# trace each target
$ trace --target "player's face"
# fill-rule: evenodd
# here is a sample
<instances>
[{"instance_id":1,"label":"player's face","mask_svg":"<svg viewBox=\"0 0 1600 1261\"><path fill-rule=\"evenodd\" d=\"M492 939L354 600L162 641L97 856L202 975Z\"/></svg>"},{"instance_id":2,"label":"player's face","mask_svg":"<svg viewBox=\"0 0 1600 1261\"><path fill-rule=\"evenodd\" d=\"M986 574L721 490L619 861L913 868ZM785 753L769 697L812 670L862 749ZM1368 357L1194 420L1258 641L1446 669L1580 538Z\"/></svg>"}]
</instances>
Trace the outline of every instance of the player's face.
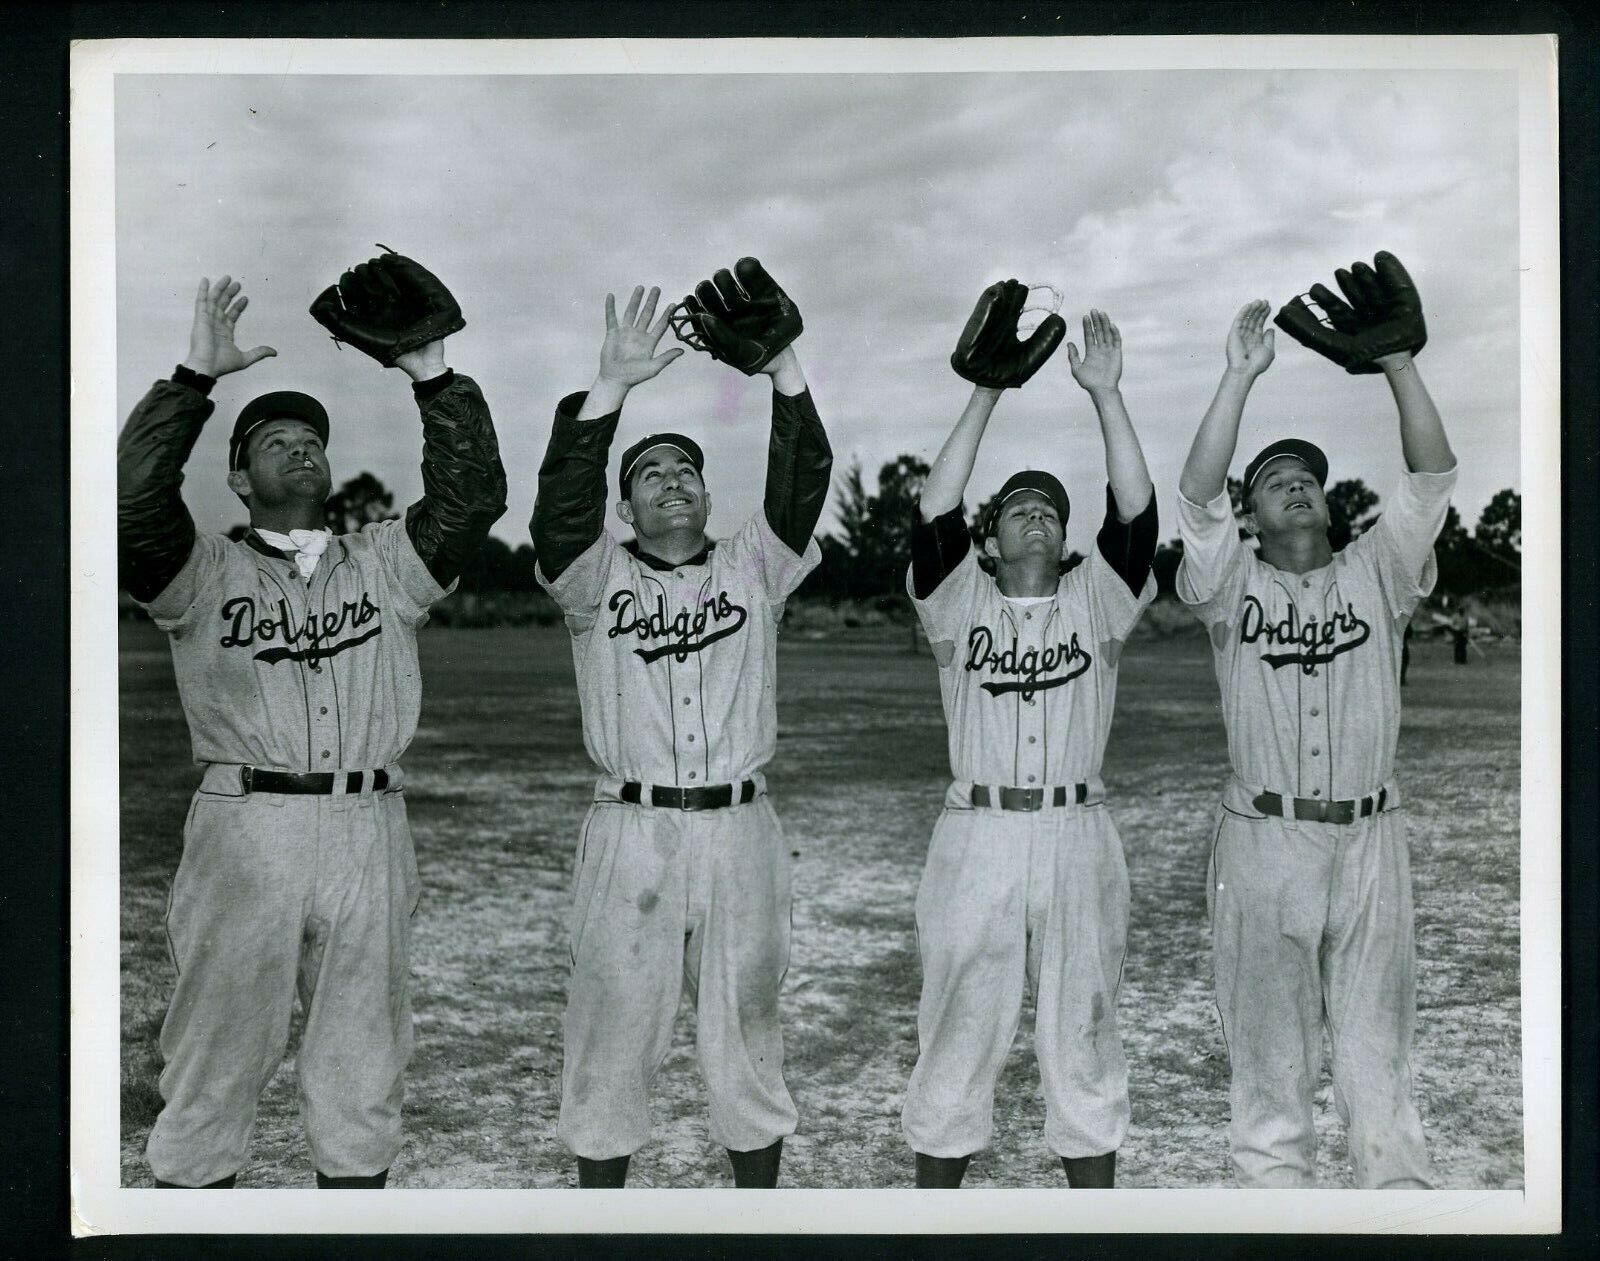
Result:
<instances>
[{"instance_id":1,"label":"player's face","mask_svg":"<svg viewBox=\"0 0 1600 1261\"><path fill-rule=\"evenodd\" d=\"M283 504L299 500L325 501L331 492L331 473L321 438L311 425L297 418L267 421L250 435L240 469L233 476L243 475L244 486L234 485L237 492L249 496L255 506Z\"/></svg>"},{"instance_id":2,"label":"player's face","mask_svg":"<svg viewBox=\"0 0 1600 1261\"><path fill-rule=\"evenodd\" d=\"M1258 533L1270 535L1304 531L1327 531L1329 519L1325 495L1314 474L1305 464L1292 456L1271 462L1258 478L1251 492L1251 513Z\"/></svg>"},{"instance_id":3,"label":"player's face","mask_svg":"<svg viewBox=\"0 0 1600 1261\"><path fill-rule=\"evenodd\" d=\"M1053 559L1060 559L1064 542L1064 526L1052 500L1039 492L1023 491L1006 500L1000 510L986 547L1001 563L1010 563L1034 556L1047 556Z\"/></svg>"},{"instance_id":4,"label":"player's face","mask_svg":"<svg viewBox=\"0 0 1600 1261\"><path fill-rule=\"evenodd\" d=\"M674 447L663 446L651 449L637 462L631 478L626 506L631 510L624 515L640 536L648 538L681 531L703 531L709 514L710 501L700 473L686 455Z\"/></svg>"}]
</instances>

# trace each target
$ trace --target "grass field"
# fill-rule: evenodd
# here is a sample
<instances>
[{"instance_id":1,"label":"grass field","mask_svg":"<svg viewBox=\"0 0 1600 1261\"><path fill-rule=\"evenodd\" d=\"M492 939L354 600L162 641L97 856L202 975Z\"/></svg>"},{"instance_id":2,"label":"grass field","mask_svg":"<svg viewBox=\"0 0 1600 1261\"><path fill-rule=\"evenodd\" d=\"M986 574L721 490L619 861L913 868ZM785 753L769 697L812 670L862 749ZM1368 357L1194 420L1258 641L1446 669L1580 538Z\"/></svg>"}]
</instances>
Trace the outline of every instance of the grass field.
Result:
<instances>
[{"instance_id":1,"label":"grass field","mask_svg":"<svg viewBox=\"0 0 1600 1261\"><path fill-rule=\"evenodd\" d=\"M421 637L426 687L422 723L407 759L407 797L424 888L413 949L417 1048L408 1079L407 1137L390 1182L403 1187L562 1187L576 1185L570 1158L555 1137L566 965L565 917L574 840L594 775L583 751L568 645L561 629L430 630ZM793 954L783 999L789 1085L801 1112L800 1131L785 1144L782 1186L847 1187L908 1186L911 1159L899 1129L899 1108L914 1059L918 970L911 919L916 885L948 771L934 666L896 631L855 640L784 638L780 648L780 739L769 783L795 857ZM1446 645L1416 643L1396 773L1407 795L1420 961L1418 1034L1412 1068L1439 1184L1459 1188L1522 1186L1518 905L1519 666L1514 643L1454 668ZM1131 1074L1132 1128L1119 1157L1119 1184L1135 1187L1229 1186L1227 1065L1211 995L1204 871L1226 753L1205 640L1188 635L1137 639L1126 651L1105 774L1131 874L1131 930L1119 1012ZM159 1106L156 1039L173 975L161 922L189 795L196 781L164 639L146 622L121 626L123 1184L152 1185L142 1148ZM731 1186L725 1155L708 1138L690 1012L682 1012L673 1051L657 1082L654 1138L632 1161L630 1186ZM967 1186L1064 1186L1044 1144L1029 1012L997 1093L995 1146L973 1159ZM298 1117L291 1055L267 1089L242 1186L309 1186L313 1180ZM1350 1185L1341 1128L1326 1080L1317 1100L1322 1185Z\"/></svg>"}]
</instances>

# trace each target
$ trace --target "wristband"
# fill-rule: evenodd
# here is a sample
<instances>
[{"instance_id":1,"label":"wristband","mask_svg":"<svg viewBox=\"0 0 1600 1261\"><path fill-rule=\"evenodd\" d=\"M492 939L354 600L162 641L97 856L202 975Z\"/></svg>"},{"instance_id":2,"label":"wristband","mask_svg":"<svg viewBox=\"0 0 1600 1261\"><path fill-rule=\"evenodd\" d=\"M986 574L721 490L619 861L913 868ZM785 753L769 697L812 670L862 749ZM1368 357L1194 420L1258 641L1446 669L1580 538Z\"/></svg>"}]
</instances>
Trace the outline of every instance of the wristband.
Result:
<instances>
[{"instance_id":1,"label":"wristband","mask_svg":"<svg viewBox=\"0 0 1600 1261\"><path fill-rule=\"evenodd\" d=\"M182 385L194 390L203 396L207 396L216 383L216 378L197 372L179 364L175 369L170 379L175 384Z\"/></svg>"}]
</instances>

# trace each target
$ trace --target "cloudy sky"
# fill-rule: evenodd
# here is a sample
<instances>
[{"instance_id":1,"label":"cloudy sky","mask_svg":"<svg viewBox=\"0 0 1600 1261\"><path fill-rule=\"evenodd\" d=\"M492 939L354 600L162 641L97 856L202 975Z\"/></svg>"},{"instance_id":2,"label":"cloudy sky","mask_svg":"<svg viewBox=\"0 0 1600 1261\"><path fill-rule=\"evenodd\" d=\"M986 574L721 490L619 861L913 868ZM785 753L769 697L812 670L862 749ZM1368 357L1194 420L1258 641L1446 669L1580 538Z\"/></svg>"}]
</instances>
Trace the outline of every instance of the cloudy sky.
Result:
<instances>
[{"instance_id":1,"label":"cloudy sky","mask_svg":"<svg viewBox=\"0 0 1600 1261\"><path fill-rule=\"evenodd\" d=\"M116 88L117 388L121 415L184 355L196 279L231 271L252 299L239 341L275 345L279 355L218 386L219 411L191 458L185 493L202 529L224 529L244 516L223 482L227 430L238 407L259 392L292 386L318 395L335 418L330 449L336 481L372 470L406 503L420 492L420 435L405 378L331 342L305 312L315 293L383 242L435 269L461 299L469 325L447 345L450 363L479 380L493 409L512 489L500 536L522 542L555 401L594 378L606 291L658 283L672 297L744 253L759 256L801 306L807 328L797 347L843 468L858 457L869 474L905 450L932 460L970 390L948 367L948 353L980 289L1008 275L1063 288L1070 330L1090 305L1109 311L1125 335L1124 391L1159 492L1164 538L1175 534L1175 487L1188 443L1221 373L1227 323L1246 299L1283 301L1340 266L1388 248L1407 262L1424 296L1431 341L1418 363L1442 410L1463 469L1456 501L1469 524L1497 488L1519 486L1517 108L1513 75L1495 71L1121 71L1110 73L519 76L119 75ZM1296 432L1327 448L1334 478L1360 477L1386 495L1401 461L1393 408L1381 378L1351 377L1280 336L1278 360L1251 399L1235 471L1266 440ZM669 425L700 436L708 451L714 534L730 533L760 502L769 386L691 353L630 398L616 445ZM1072 541L1085 546L1105 476L1098 427L1062 352L999 408L968 493L970 507L1023 465L1057 471L1080 506Z\"/></svg>"}]
</instances>

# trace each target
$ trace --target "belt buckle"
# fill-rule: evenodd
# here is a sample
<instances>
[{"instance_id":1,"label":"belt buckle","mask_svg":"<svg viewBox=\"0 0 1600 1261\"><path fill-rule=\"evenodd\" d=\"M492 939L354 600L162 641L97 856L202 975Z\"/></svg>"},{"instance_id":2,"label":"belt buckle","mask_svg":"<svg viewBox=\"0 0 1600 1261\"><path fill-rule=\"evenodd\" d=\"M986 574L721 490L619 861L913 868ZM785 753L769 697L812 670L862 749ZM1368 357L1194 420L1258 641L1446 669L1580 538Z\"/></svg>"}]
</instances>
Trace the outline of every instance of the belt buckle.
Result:
<instances>
[{"instance_id":1,"label":"belt buckle","mask_svg":"<svg viewBox=\"0 0 1600 1261\"><path fill-rule=\"evenodd\" d=\"M1002 810L1021 812L1038 812L1043 806L1043 788L1001 787L1000 793Z\"/></svg>"},{"instance_id":2,"label":"belt buckle","mask_svg":"<svg viewBox=\"0 0 1600 1261\"><path fill-rule=\"evenodd\" d=\"M690 804L691 800L690 794L694 790L678 787L676 791L678 795L678 809L682 812L688 812L698 808Z\"/></svg>"},{"instance_id":3,"label":"belt buckle","mask_svg":"<svg viewBox=\"0 0 1600 1261\"><path fill-rule=\"evenodd\" d=\"M243 791L246 795L253 791L253 775L254 767L250 765L242 765L240 768L240 778Z\"/></svg>"}]
</instances>

